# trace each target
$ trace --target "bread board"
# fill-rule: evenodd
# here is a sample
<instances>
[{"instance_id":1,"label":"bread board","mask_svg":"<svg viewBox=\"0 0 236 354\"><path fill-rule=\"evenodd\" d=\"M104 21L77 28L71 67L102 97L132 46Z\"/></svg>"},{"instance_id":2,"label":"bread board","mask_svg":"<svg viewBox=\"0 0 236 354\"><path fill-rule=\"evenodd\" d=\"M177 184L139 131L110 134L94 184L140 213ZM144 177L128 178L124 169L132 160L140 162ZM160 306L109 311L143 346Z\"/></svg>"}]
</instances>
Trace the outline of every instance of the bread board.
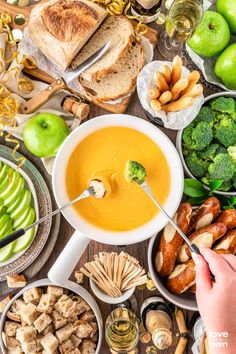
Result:
<instances>
[{"instance_id":1,"label":"bread board","mask_svg":"<svg viewBox=\"0 0 236 354\"><path fill-rule=\"evenodd\" d=\"M23 30L26 26L27 27L30 15L32 8L36 5L32 5L28 7L22 8L12 5L8 4L5 0L0 0L0 13L8 13L12 17L11 27L15 29L19 29ZM100 102L94 98L86 97L90 101L97 106L106 110L113 113L124 113L127 109L130 102L132 98L133 94L129 95L131 96L125 97L122 101L113 104L109 104L105 102ZM29 69L24 69L25 72L31 76L49 84L50 84L56 79L51 76L42 70L37 68L38 69L34 69L28 70ZM158 32L154 29L148 26L148 30L145 36L155 48L158 38ZM24 17L24 22L20 26L16 21L19 16ZM131 21L134 27L137 25L137 21ZM70 89L68 91L74 94L78 94L78 93ZM40 1L44 2L45 0Z\"/></svg>"}]
</instances>

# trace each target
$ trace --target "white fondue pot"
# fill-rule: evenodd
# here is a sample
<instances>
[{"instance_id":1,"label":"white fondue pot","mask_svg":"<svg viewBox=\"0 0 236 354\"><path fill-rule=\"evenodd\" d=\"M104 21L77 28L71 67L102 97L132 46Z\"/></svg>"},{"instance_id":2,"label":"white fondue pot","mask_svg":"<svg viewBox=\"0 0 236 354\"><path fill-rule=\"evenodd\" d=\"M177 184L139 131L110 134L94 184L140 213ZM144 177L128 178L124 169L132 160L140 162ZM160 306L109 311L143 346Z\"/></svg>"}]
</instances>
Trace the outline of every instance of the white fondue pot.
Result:
<instances>
[{"instance_id":1,"label":"white fondue pot","mask_svg":"<svg viewBox=\"0 0 236 354\"><path fill-rule=\"evenodd\" d=\"M85 137L98 130L110 127L125 127L134 129L142 133L151 139L162 151L165 156L169 166L171 179L170 190L168 198L163 206L170 216L174 215L182 199L184 178L182 165L178 154L174 146L167 136L159 129L150 123L142 119L133 116L121 114L110 114L95 118L83 124L76 129L69 135L60 148L55 159L53 171L53 189L56 200L59 207L68 202L68 198L65 181L66 169L67 164L70 157L76 147ZM155 217L144 225L133 230L118 232L104 230L88 223L84 218L82 218L72 206L64 210L63 214L76 231L72 236L59 257L49 272L48 276L51 281L62 285L66 283L85 249L91 239L102 243L116 245L125 245L137 243L145 240L158 233L166 225L168 221L161 213L157 213ZM73 168L80 168L80 165Z\"/></svg>"}]
</instances>

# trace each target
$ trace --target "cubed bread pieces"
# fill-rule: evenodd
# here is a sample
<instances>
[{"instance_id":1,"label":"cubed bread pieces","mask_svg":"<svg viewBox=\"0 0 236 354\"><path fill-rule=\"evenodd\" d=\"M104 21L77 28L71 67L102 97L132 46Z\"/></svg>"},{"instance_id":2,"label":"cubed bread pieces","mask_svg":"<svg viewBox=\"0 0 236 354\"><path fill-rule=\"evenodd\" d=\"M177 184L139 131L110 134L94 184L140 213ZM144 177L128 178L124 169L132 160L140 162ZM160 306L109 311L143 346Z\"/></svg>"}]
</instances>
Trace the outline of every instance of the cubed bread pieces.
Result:
<instances>
[{"instance_id":1,"label":"cubed bread pieces","mask_svg":"<svg viewBox=\"0 0 236 354\"><path fill-rule=\"evenodd\" d=\"M12 297L12 296L9 295L1 301L0 302L0 313L2 313L7 305L10 301Z\"/></svg>"},{"instance_id":2,"label":"cubed bread pieces","mask_svg":"<svg viewBox=\"0 0 236 354\"><path fill-rule=\"evenodd\" d=\"M31 354L36 353L37 346L36 341L36 339L33 340L29 342L25 342L21 344L22 349L25 354Z\"/></svg>"},{"instance_id":3,"label":"cubed bread pieces","mask_svg":"<svg viewBox=\"0 0 236 354\"><path fill-rule=\"evenodd\" d=\"M42 347L41 341L44 336L41 334L37 334L36 341L36 352L39 353L40 351L40 354L43 349L43 345Z\"/></svg>"},{"instance_id":4,"label":"cubed bread pieces","mask_svg":"<svg viewBox=\"0 0 236 354\"><path fill-rule=\"evenodd\" d=\"M67 318L73 314L76 310L76 302L75 302L68 296L64 294L59 299L55 304L54 308L65 317Z\"/></svg>"},{"instance_id":5,"label":"cubed bread pieces","mask_svg":"<svg viewBox=\"0 0 236 354\"><path fill-rule=\"evenodd\" d=\"M50 323L42 332L43 335L45 335L50 332L54 334L55 332L55 328L53 324L54 323Z\"/></svg>"},{"instance_id":6,"label":"cubed bread pieces","mask_svg":"<svg viewBox=\"0 0 236 354\"><path fill-rule=\"evenodd\" d=\"M40 301L37 307L37 309L39 312L51 314L53 310L53 307L56 301L56 299L53 295L49 294L42 294Z\"/></svg>"},{"instance_id":7,"label":"cubed bread pieces","mask_svg":"<svg viewBox=\"0 0 236 354\"><path fill-rule=\"evenodd\" d=\"M26 284L26 280L24 276L24 275L20 274L22 275L16 274L11 274L13 275L8 275L6 278L8 287L11 288L23 288Z\"/></svg>"},{"instance_id":8,"label":"cubed bread pieces","mask_svg":"<svg viewBox=\"0 0 236 354\"><path fill-rule=\"evenodd\" d=\"M81 300L77 302L76 308L75 312L76 310L77 315L79 315L85 312L86 311L92 310L91 309L91 308L87 303L87 302L81 299L79 299ZM73 300L74 302L74 297L72 298Z\"/></svg>"},{"instance_id":9,"label":"cubed bread pieces","mask_svg":"<svg viewBox=\"0 0 236 354\"><path fill-rule=\"evenodd\" d=\"M69 339L67 339L67 340L60 344L59 347L59 352L62 354L64 354L71 353L75 348L71 340Z\"/></svg>"},{"instance_id":10,"label":"cubed bread pieces","mask_svg":"<svg viewBox=\"0 0 236 354\"><path fill-rule=\"evenodd\" d=\"M83 273L78 271L75 271L74 275L77 283L80 284L84 283L83 282Z\"/></svg>"},{"instance_id":11,"label":"cubed bread pieces","mask_svg":"<svg viewBox=\"0 0 236 354\"><path fill-rule=\"evenodd\" d=\"M52 322L52 319L48 314L42 313L33 323L37 331L40 333Z\"/></svg>"},{"instance_id":12,"label":"cubed bread pieces","mask_svg":"<svg viewBox=\"0 0 236 354\"><path fill-rule=\"evenodd\" d=\"M80 338L88 338L91 334L93 330L93 327L88 323L84 321L79 320L74 323L75 331L76 335Z\"/></svg>"},{"instance_id":13,"label":"cubed bread pieces","mask_svg":"<svg viewBox=\"0 0 236 354\"><path fill-rule=\"evenodd\" d=\"M53 334L49 332L49 333L44 336L41 340L41 345L43 346L44 350L50 353L52 353L57 349L59 344L58 340Z\"/></svg>"},{"instance_id":14,"label":"cubed bread pieces","mask_svg":"<svg viewBox=\"0 0 236 354\"><path fill-rule=\"evenodd\" d=\"M79 348L80 352L82 353L80 354L95 354L96 348L96 343L93 342L93 341L86 339L84 339L81 344Z\"/></svg>"},{"instance_id":15,"label":"cubed bread pieces","mask_svg":"<svg viewBox=\"0 0 236 354\"><path fill-rule=\"evenodd\" d=\"M19 327L20 329L20 324L12 321L8 321L6 320L4 324L4 332L5 332L7 336L14 337L16 336L16 331Z\"/></svg>"},{"instance_id":16,"label":"cubed bread pieces","mask_svg":"<svg viewBox=\"0 0 236 354\"><path fill-rule=\"evenodd\" d=\"M16 347L20 347L20 342L14 337L7 336L3 331L2 334L2 339L4 344L7 349L14 349Z\"/></svg>"},{"instance_id":17,"label":"cubed bread pieces","mask_svg":"<svg viewBox=\"0 0 236 354\"><path fill-rule=\"evenodd\" d=\"M35 327L31 326L23 326L25 327L21 327L16 330L16 338L20 343L29 342L36 338L37 331L36 331Z\"/></svg>"},{"instance_id":18,"label":"cubed bread pieces","mask_svg":"<svg viewBox=\"0 0 236 354\"><path fill-rule=\"evenodd\" d=\"M90 337L94 337L98 331L98 327L97 322L89 322L89 323L93 330L92 331L90 335Z\"/></svg>"},{"instance_id":19,"label":"cubed bread pieces","mask_svg":"<svg viewBox=\"0 0 236 354\"><path fill-rule=\"evenodd\" d=\"M43 293L43 290L39 288L34 287L24 292L23 297L25 304L32 303L37 305L38 304Z\"/></svg>"},{"instance_id":20,"label":"cubed bread pieces","mask_svg":"<svg viewBox=\"0 0 236 354\"><path fill-rule=\"evenodd\" d=\"M67 320L63 315L58 312L54 310L52 313L52 319L54 326L56 330L59 329L67 324Z\"/></svg>"},{"instance_id":21,"label":"cubed bread pieces","mask_svg":"<svg viewBox=\"0 0 236 354\"><path fill-rule=\"evenodd\" d=\"M70 323L56 331L56 336L58 339L60 343L60 344L69 338L75 330L74 324L73 326L71 323Z\"/></svg>"},{"instance_id":22,"label":"cubed bread pieces","mask_svg":"<svg viewBox=\"0 0 236 354\"><path fill-rule=\"evenodd\" d=\"M64 292L64 291L62 287L54 286L49 285L47 288L47 294L53 295L56 298L58 298L62 296Z\"/></svg>"},{"instance_id":23,"label":"cubed bread pieces","mask_svg":"<svg viewBox=\"0 0 236 354\"><path fill-rule=\"evenodd\" d=\"M22 308L20 312L21 318L26 324L30 325L38 318L40 314L37 310L37 306L31 303L30 303L22 307Z\"/></svg>"},{"instance_id":24,"label":"cubed bread pieces","mask_svg":"<svg viewBox=\"0 0 236 354\"><path fill-rule=\"evenodd\" d=\"M23 352L21 348L21 347L18 346L14 348L8 350L8 354L23 354Z\"/></svg>"},{"instance_id":25,"label":"cubed bread pieces","mask_svg":"<svg viewBox=\"0 0 236 354\"><path fill-rule=\"evenodd\" d=\"M78 348L82 341L82 339L77 337L77 336L76 334L72 334L70 338L69 338L72 342L75 348Z\"/></svg>"},{"instance_id":26,"label":"cubed bread pieces","mask_svg":"<svg viewBox=\"0 0 236 354\"><path fill-rule=\"evenodd\" d=\"M79 319L77 314L78 313L74 312L67 318L68 322L73 322L73 323Z\"/></svg>"},{"instance_id":27,"label":"cubed bread pieces","mask_svg":"<svg viewBox=\"0 0 236 354\"><path fill-rule=\"evenodd\" d=\"M21 299L17 299L12 305L8 312L7 313L7 317L13 321L20 322L22 321L21 316L21 312L26 305L24 301Z\"/></svg>"},{"instance_id":28,"label":"cubed bread pieces","mask_svg":"<svg viewBox=\"0 0 236 354\"><path fill-rule=\"evenodd\" d=\"M80 315L79 319L85 321L90 322L94 320L95 318L95 316L92 310L88 310L90 311L86 311Z\"/></svg>"}]
</instances>

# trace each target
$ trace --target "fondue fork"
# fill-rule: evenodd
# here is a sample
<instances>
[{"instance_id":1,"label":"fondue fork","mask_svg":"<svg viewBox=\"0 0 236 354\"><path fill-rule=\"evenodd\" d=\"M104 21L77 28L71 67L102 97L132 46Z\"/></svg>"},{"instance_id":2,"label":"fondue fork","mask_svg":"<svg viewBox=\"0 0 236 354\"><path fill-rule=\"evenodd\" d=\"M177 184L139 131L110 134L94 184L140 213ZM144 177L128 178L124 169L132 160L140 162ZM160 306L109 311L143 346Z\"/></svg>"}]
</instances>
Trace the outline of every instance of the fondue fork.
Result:
<instances>
[{"instance_id":1,"label":"fondue fork","mask_svg":"<svg viewBox=\"0 0 236 354\"><path fill-rule=\"evenodd\" d=\"M155 197L154 197L148 184L145 179L145 181L141 184L139 184L140 186L151 199L154 203L159 209L166 217L169 221L169 222L176 230L181 236L187 244L189 248L191 251L192 252L197 254L200 255L200 251L197 245L191 242L188 238L182 231L178 226L168 214L162 207L158 202Z\"/></svg>"},{"instance_id":2,"label":"fondue fork","mask_svg":"<svg viewBox=\"0 0 236 354\"><path fill-rule=\"evenodd\" d=\"M22 228L12 233L4 238L0 240L0 249L6 246L12 242L16 240L22 236L28 231L32 228L45 221L68 207L72 205L80 200L87 198L91 196L94 196L96 192L94 188L95 187L89 187L80 194L79 196L65 204L61 207L57 209L30 225L24 229Z\"/></svg>"}]
</instances>

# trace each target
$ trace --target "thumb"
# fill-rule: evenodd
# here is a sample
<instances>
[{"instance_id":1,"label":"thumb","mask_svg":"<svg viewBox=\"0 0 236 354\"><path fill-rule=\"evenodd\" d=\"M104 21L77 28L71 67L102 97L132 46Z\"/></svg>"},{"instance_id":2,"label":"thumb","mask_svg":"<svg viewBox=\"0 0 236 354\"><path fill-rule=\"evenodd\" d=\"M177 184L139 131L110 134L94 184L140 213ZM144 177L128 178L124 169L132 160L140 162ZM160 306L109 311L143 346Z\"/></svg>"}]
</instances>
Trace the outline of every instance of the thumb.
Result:
<instances>
[{"instance_id":1,"label":"thumb","mask_svg":"<svg viewBox=\"0 0 236 354\"><path fill-rule=\"evenodd\" d=\"M195 263L196 267L196 290L197 296L203 295L203 296L209 292L212 288L211 272L210 271L208 263L205 260L201 255L192 254L192 257Z\"/></svg>"}]
</instances>

